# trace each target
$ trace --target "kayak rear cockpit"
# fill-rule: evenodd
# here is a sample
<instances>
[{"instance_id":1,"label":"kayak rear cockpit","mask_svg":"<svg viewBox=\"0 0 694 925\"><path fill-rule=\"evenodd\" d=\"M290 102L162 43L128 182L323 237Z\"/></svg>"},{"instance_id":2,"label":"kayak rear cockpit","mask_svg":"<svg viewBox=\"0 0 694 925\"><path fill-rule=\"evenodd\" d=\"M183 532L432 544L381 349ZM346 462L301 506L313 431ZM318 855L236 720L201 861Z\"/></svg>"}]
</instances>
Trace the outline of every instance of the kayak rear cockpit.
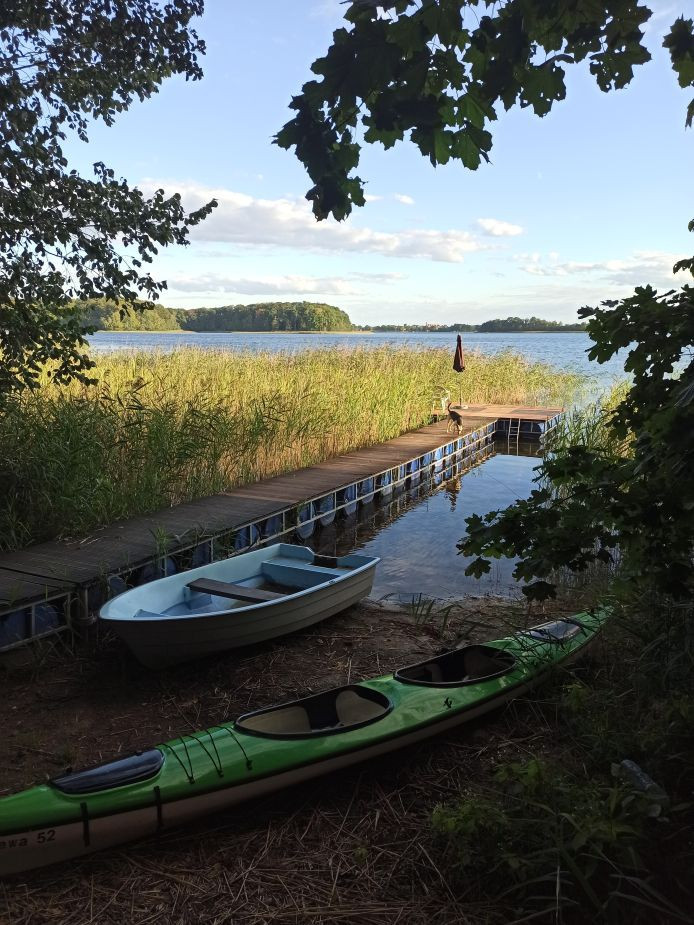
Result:
<instances>
[{"instance_id":1,"label":"kayak rear cockpit","mask_svg":"<svg viewBox=\"0 0 694 925\"><path fill-rule=\"evenodd\" d=\"M362 727L385 717L393 707L390 700L379 692L362 685L347 685L291 702L245 714L236 719L235 728L247 733L274 738L301 738L347 732Z\"/></svg>"},{"instance_id":2,"label":"kayak rear cockpit","mask_svg":"<svg viewBox=\"0 0 694 925\"><path fill-rule=\"evenodd\" d=\"M516 658L510 653L492 646L482 645L470 645L444 654L432 659L397 670L394 675L395 679L404 683L439 687L456 686L477 683L495 678L510 672L516 666Z\"/></svg>"}]
</instances>

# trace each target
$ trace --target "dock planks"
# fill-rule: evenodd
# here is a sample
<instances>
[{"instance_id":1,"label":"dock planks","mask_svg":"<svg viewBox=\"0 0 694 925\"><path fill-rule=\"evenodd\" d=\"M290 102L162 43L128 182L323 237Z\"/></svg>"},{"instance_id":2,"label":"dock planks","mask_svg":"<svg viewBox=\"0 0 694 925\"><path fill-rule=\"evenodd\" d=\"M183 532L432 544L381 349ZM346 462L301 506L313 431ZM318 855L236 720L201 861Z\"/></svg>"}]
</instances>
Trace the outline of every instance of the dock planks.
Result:
<instances>
[{"instance_id":1,"label":"dock planks","mask_svg":"<svg viewBox=\"0 0 694 925\"><path fill-rule=\"evenodd\" d=\"M166 535L169 552L193 543L197 538L235 530L249 523L279 514L287 509L369 478L450 443L458 435L447 431L444 420L377 445L338 456L313 466L118 523L96 530L80 540L52 541L0 556L0 607L7 611L8 605L28 598L47 597L61 590L77 589L94 583L111 574L124 572L162 554L161 537ZM490 405L476 405L462 410L464 422L463 434L468 434L506 417L547 423L560 415L562 410Z\"/></svg>"}]
</instances>

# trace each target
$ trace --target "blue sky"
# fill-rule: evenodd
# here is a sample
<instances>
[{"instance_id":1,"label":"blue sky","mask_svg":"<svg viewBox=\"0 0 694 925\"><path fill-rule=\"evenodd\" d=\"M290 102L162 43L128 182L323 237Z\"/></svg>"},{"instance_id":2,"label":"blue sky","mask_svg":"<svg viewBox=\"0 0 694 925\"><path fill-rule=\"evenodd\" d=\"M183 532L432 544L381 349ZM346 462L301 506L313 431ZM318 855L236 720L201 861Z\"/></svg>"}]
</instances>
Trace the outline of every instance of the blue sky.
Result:
<instances>
[{"instance_id":1,"label":"blue sky","mask_svg":"<svg viewBox=\"0 0 694 925\"><path fill-rule=\"evenodd\" d=\"M584 66L569 73L567 99L541 120L525 109L502 113L495 125L491 164L472 172L457 164L434 169L408 142L386 152L379 146L366 146L358 174L367 181L368 203L345 222L316 223L303 196L311 183L295 156L270 142L291 114L286 105L310 75L310 62L325 52L345 7L337 0L258 0L253 5L211 0L197 28L208 45L202 82L167 81L154 99L135 104L113 127L93 126L88 146L74 140L67 149L72 165L85 172L100 159L142 189L159 188L181 192L191 209L216 195L220 208L193 233L190 247L165 249L157 259L153 271L169 284L161 302L174 307L196 307L275 300L325 301L345 309L357 324L477 322L494 317L535 315L572 322L579 306L621 296L644 282L666 288L677 282L669 270L676 259L694 253L694 236L686 231L694 212L692 157L694 133L683 126L689 95L679 88L661 44L664 32L677 15L692 15L691 0L649 3L655 12L646 34L653 61L639 69L629 89L601 94Z\"/></svg>"}]
</instances>

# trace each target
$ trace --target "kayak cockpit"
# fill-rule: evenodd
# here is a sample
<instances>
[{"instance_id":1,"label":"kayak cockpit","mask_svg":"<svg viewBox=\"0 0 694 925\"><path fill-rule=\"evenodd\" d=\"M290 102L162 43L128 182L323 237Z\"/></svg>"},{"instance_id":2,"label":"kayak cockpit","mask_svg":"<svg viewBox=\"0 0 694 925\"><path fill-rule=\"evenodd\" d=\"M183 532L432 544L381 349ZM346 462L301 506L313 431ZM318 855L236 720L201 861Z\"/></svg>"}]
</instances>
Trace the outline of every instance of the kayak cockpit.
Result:
<instances>
[{"instance_id":1,"label":"kayak cockpit","mask_svg":"<svg viewBox=\"0 0 694 925\"><path fill-rule=\"evenodd\" d=\"M397 680L406 683L439 687L456 686L477 683L501 676L509 672L514 668L516 661L513 655L503 650L488 645L469 645L455 650L426 661L397 670L394 675Z\"/></svg>"},{"instance_id":2,"label":"kayak cockpit","mask_svg":"<svg viewBox=\"0 0 694 925\"><path fill-rule=\"evenodd\" d=\"M65 794L84 794L102 791L125 785L139 782L156 776L164 763L164 755L159 749L155 748L97 766L51 779L50 784Z\"/></svg>"},{"instance_id":3,"label":"kayak cockpit","mask_svg":"<svg viewBox=\"0 0 694 925\"><path fill-rule=\"evenodd\" d=\"M291 702L245 714L236 719L235 725L239 730L256 735L274 738L301 738L346 732L379 720L390 712L392 705L386 696L370 688L360 685L347 685Z\"/></svg>"}]
</instances>

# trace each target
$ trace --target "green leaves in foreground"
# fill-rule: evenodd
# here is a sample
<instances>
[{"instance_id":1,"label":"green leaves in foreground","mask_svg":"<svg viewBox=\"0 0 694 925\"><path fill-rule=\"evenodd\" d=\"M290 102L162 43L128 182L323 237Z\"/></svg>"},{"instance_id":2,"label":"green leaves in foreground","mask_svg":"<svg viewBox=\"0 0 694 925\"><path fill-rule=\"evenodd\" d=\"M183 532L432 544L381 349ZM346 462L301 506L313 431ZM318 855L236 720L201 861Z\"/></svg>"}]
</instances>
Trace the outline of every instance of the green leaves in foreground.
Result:
<instances>
[{"instance_id":1,"label":"green leaves in foreground","mask_svg":"<svg viewBox=\"0 0 694 925\"><path fill-rule=\"evenodd\" d=\"M663 44L670 53L673 68L678 76L679 85L684 88L694 86L694 21L690 19L686 20L680 16L673 25L669 33L665 38ZM689 128L694 120L694 99L688 106L686 123Z\"/></svg>"},{"instance_id":2,"label":"green leaves in foreground","mask_svg":"<svg viewBox=\"0 0 694 925\"><path fill-rule=\"evenodd\" d=\"M553 573L562 567L580 573L593 563L620 562L619 581L632 590L651 590L684 599L694 594L694 530L694 360L689 349L694 342L694 288L685 285L679 292L658 293L651 287L637 288L633 296L619 302L607 301L597 308L583 308L579 314L588 319L588 331L594 343L588 356L601 363L626 349L625 370L633 375L632 383L616 407L603 415L604 438L595 445L555 445L540 467L538 479L543 486L503 511L468 518L468 534L458 546L465 555L477 557L465 572L477 576L490 569L488 557L519 556L514 577L531 583L523 590L528 597L540 599L554 595Z\"/></svg>"},{"instance_id":3,"label":"green leaves in foreground","mask_svg":"<svg viewBox=\"0 0 694 925\"><path fill-rule=\"evenodd\" d=\"M94 164L92 178L70 169L63 148L69 134L86 141L89 121L97 118L109 125L137 99L144 100L157 91L162 81L175 73L196 81L202 74L197 60L205 49L189 22L203 11L203 0L177 0L163 5L155 0L121 3L84 0L78 4L55 0L38 3L3 2L0 12L0 350L0 399L9 392L36 386L44 363L59 383L75 378L87 381L91 362L84 352L84 330L69 300L103 298L131 304L143 296L151 303L166 286L146 270L161 246L187 243L189 230L209 215L214 202L187 214L178 195L167 196L161 188L146 196L101 163Z\"/></svg>"},{"instance_id":4,"label":"green leaves in foreground","mask_svg":"<svg viewBox=\"0 0 694 925\"><path fill-rule=\"evenodd\" d=\"M492 887L496 901L512 904L518 920L559 921L571 921L652 923L689 920L652 884L653 846L655 840L676 830L669 819L661 817L662 807L649 795L624 782L616 765L612 777L588 774L582 766L569 770L565 761L553 763L535 758L499 765L485 793L479 785L455 801L435 806L431 821L438 863L454 884L462 887L472 904L482 898L488 900ZM669 887L664 870L659 877Z\"/></svg>"},{"instance_id":5,"label":"green leaves in foreground","mask_svg":"<svg viewBox=\"0 0 694 925\"><path fill-rule=\"evenodd\" d=\"M336 30L326 55L311 65L316 78L307 82L289 106L296 114L278 133L274 141L283 148L294 148L314 184L307 194L317 220L331 215L339 221L364 202L364 182L353 173L359 164L362 131L364 143L380 142L386 149L408 137L435 166L459 159L470 170L489 160L492 138L489 127L500 108L531 107L537 116L545 116L556 102L565 99L565 67L584 60L602 91L622 88L632 80L635 67L651 59L643 43L642 27L652 13L636 0L606 0L600 3L557 4L539 0L505 0L492 6L470 0L388 0L382 3L354 0L345 13L347 27ZM684 25L675 24L670 49L680 81L688 79L689 57Z\"/></svg>"}]
</instances>

